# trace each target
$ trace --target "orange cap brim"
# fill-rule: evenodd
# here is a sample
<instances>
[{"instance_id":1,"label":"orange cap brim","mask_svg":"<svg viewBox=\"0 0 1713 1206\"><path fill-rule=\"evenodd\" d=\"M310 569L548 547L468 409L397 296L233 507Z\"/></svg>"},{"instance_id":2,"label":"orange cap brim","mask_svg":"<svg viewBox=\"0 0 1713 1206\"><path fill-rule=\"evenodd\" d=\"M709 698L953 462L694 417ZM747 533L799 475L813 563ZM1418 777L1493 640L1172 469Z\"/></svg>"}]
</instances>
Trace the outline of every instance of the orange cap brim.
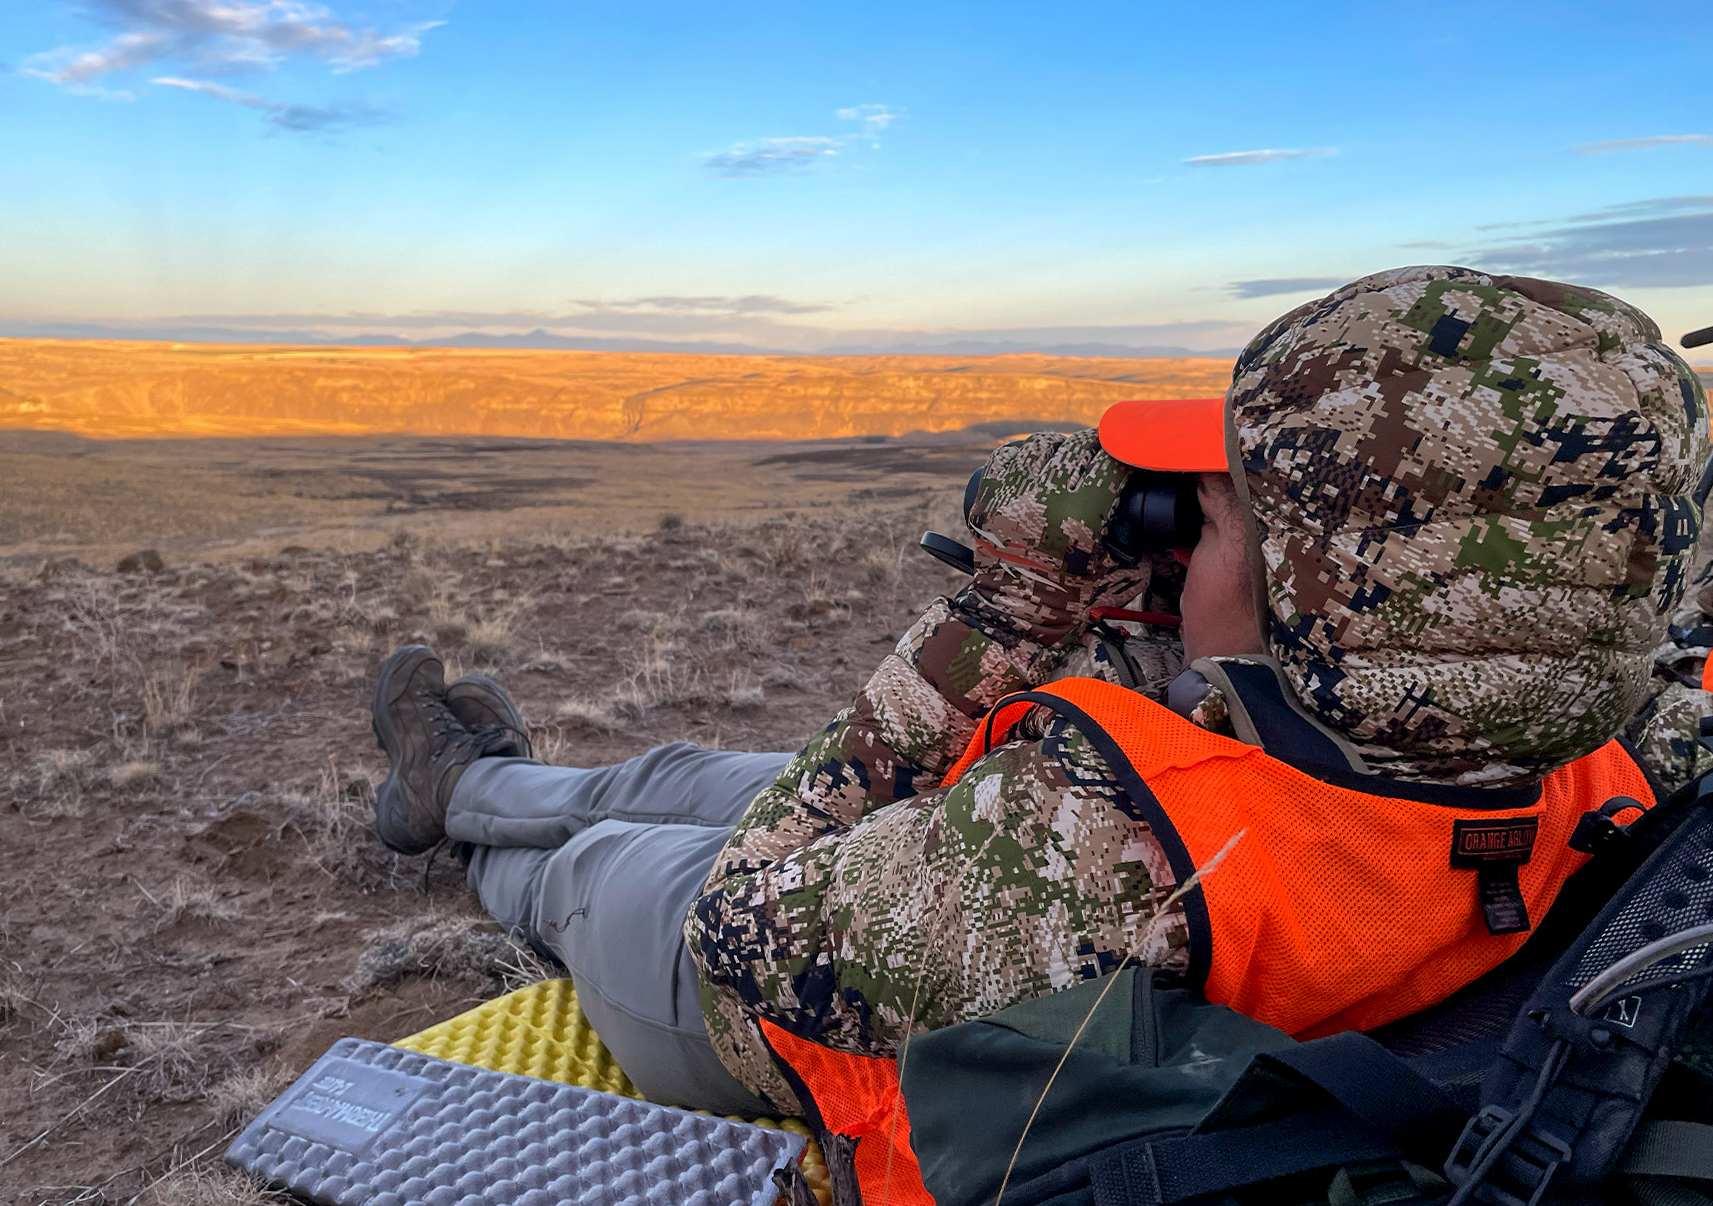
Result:
<instances>
[{"instance_id":1,"label":"orange cap brim","mask_svg":"<svg viewBox=\"0 0 1713 1206\"><path fill-rule=\"evenodd\" d=\"M1227 472L1224 426L1224 398L1181 400L1150 399L1125 401L1114 404L1102 415L1097 432L1103 449L1114 458L1137 468L1173 472Z\"/></svg>"}]
</instances>

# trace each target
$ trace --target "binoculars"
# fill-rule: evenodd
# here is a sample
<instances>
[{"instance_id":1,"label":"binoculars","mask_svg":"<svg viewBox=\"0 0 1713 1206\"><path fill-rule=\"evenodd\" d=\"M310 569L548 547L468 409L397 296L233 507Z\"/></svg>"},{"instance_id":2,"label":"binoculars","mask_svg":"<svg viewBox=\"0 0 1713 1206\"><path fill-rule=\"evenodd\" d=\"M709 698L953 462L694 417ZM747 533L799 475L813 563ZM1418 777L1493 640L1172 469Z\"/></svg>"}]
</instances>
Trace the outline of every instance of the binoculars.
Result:
<instances>
[{"instance_id":1,"label":"binoculars","mask_svg":"<svg viewBox=\"0 0 1713 1206\"><path fill-rule=\"evenodd\" d=\"M1188 473L1172 473L1138 469L1128 480L1101 541L1114 560L1123 565L1133 565L1149 554L1194 547L1199 538L1203 518L1197 495L1197 475ZM921 546L942 562L965 573L974 574L974 550L952 538L930 531L921 536ZM974 506L984 470L977 468L965 489L963 509L967 525Z\"/></svg>"}]
</instances>

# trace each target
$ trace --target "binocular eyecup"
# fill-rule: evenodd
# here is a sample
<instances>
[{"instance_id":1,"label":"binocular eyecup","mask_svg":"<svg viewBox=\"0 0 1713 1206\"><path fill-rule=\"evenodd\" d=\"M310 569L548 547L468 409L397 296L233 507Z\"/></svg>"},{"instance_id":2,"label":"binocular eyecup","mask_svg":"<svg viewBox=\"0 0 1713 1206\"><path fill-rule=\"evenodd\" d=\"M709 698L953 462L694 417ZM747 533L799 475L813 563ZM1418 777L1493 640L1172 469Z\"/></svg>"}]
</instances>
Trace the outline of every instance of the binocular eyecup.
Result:
<instances>
[{"instance_id":1,"label":"binocular eyecup","mask_svg":"<svg viewBox=\"0 0 1713 1206\"><path fill-rule=\"evenodd\" d=\"M1190 473L1175 473L1136 469L1122 492L1102 540L1110 556L1121 565L1131 566L1149 554L1192 548L1199 540L1203 517L1197 494L1197 476ZM925 550L947 564L966 573L974 573L974 551L949 537L928 531L920 541ZM973 512L984 470L978 468L970 477L964 496L964 515L967 525Z\"/></svg>"}]
</instances>

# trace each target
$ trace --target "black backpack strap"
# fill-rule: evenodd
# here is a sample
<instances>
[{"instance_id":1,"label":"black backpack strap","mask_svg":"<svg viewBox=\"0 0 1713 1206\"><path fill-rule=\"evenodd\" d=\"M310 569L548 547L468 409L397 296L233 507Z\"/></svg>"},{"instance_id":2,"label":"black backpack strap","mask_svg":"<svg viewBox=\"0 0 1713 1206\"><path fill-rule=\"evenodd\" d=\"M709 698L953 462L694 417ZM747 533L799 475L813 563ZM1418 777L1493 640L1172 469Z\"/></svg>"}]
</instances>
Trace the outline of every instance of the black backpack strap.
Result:
<instances>
[{"instance_id":1,"label":"black backpack strap","mask_svg":"<svg viewBox=\"0 0 1713 1206\"><path fill-rule=\"evenodd\" d=\"M1483 1086L1483 1105L1444 1165L1447 1178L1458 1188L1452 1202L1508 1205L1535 1202L1549 1192L1589 1195L1617 1169L1642 1113L1684 1037L1687 1025L1706 995L1713 964L1713 937L1690 943L1672 936L1691 938L1713 900L1713 810L1699 805L1683 818L1544 977L1522 1011Z\"/></svg>"},{"instance_id":2,"label":"black backpack strap","mask_svg":"<svg viewBox=\"0 0 1713 1206\"><path fill-rule=\"evenodd\" d=\"M1193 1134L1124 1144L1090 1161L1096 1206L1162 1206L1309 1171L1415 1156L1437 1163L1458 1133L1467 1117L1444 1093L1375 1041L1357 1032L1343 1032L1297 1046L1255 1056L1249 1068ZM1275 1096L1281 1079L1320 1090L1337 1105L1310 1113L1296 1112L1269 1121L1232 1123L1267 1110L1267 1098Z\"/></svg>"},{"instance_id":3,"label":"black backpack strap","mask_svg":"<svg viewBox=\"0 0 1713 1206\"><path fill-rule=\"evenodd\" d=\"M1161 1140L1146 1140L1121 1145L1090 1160L1089 1172L1095 1206L1165 1206L1338 1164L1398 1157L1399 1151L1391 1139L1376 1133L1342 1109L1329 1109L1233 1130Z\"/></svg>"},{"instance_id":4,"label":"black backpack strap","mask_svg":"<svg viewBox=\"0 0 1713 1206\"><path fill-rule=\"evenodd\" d=\"M1462 1128L1468 1116L1440 1089L1420 1075L1405 1062L1363 1033L1348 1031L1255 1057L1255 1062L1281 1066L1324 1091L1373 1129L1389 1137L1404 1151L1442 1152Z\"/></svg>"},{"instance_id":5,"label":"black backpack strap","mask_svg":"<svg viewBox=\"0 0 1713 1206\"><path fill-rule=\"evenodd\" d=\"M1617 1170L1625 1176L1664 1176L1713 1182L1713 1126L1690 1121L1651 1120L1639 1126Z\"/></svg>"}]
</instances>

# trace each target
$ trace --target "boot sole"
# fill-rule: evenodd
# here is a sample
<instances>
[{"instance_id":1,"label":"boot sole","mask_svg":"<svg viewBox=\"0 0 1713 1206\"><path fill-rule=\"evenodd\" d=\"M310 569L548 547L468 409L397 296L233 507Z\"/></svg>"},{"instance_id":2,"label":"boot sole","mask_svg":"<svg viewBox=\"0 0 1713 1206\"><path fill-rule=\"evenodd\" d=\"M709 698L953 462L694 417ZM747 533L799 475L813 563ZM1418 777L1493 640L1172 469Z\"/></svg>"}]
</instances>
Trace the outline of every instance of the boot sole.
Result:
<instances>
[{"instance_id":1,"label":"boot sole","mask_svg":"<svg viewBox=\"0 0 1713 1206\"><path fill-rule=\"evenodd\" d=\"M379 747L388 758L389 774L375 793L375 829L380 841L396 852L408 855L419 854L435 845L437 841L424 842L413 835L404 817L408 809L402 804L393 804L393 797L404 790L398 771L403 745L401 736L390 722L388 710L402 698L415 671L424 660L441 661L430 648L420 645L409 645L399 649L389 656L378 675L371 702L371 728Z\"/></svg>"}]
</instances>

